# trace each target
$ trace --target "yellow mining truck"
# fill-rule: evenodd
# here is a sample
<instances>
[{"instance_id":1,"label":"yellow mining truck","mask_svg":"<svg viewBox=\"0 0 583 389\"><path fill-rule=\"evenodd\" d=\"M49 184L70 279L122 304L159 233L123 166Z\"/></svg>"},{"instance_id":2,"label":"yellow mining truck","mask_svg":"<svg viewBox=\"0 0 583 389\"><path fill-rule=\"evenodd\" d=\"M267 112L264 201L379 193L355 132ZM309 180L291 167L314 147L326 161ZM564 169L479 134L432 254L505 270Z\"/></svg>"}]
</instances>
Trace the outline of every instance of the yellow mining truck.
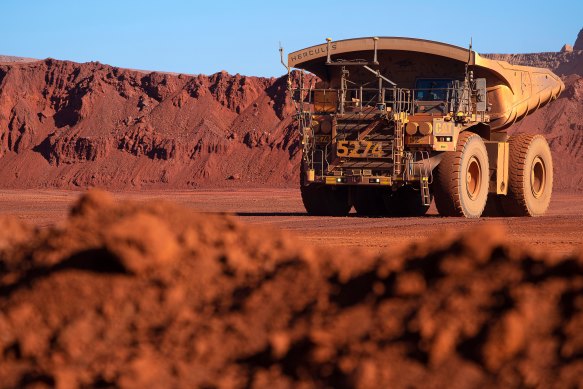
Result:
<instances>
[{"instance_id":1,"label":"yellow mining truck","mask_svg":"<svg viewBox=\"0 0 583 389\"><path fill-rule=\"evenodd\" d=\"M558 97L565 87L560 78L547 69L512 65L484 58L471 49L426 40L395 37L371 37L334 41L327 39L325 43L290 53L284 66L289 70L299 69L299 77L288 77L288 84L297 108L297 119L302 144L301 193L308 214L338 216L347 215L353 206L358 214L416 216L425 214L433 198L440 215L479 218L486 208L505 215L538 216L546 213L551 197L553 176L552 157L546 140L540 135L519 135L508 137L507 128Z\"/></svg>"}]
</instances>

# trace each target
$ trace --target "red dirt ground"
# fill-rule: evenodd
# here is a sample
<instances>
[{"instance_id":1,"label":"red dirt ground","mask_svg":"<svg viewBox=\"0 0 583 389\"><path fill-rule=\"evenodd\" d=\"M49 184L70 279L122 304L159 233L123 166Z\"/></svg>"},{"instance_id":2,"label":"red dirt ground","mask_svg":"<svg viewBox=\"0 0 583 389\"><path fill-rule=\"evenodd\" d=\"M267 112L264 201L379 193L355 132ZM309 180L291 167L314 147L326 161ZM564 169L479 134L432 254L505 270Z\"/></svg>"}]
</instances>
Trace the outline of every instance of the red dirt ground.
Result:
<instances>
[{"instance_id":1,"label":"red dirt ground","mask_svg":"<svg viewBox=\"0 0 583 389\"><path fill-rule=\"evenodd\" d=\"M446 230L465 231L488 222L494 222L505 227L508 240L522 245L526 249L556 256L568 255L583 244L583 196L578 194L554 193L548 214L541 218L483 218L476 220L440 217L432 205L426 217L414 218L372 218L358 217L354 214L344 218L306 216L298 189L261 189L162 191L117 192L112 195L119 200L134 200L171 201L192 209L205 212L234 214L248 223L268 225L292 232L305 243L335 247L353 247L368 250L375 254L411 243ZM56 190L0 190L0 215L14 215L23 221L44 227L61 224L66 218L67 211L83 192Z\"/></svg>"},{"instance_id":2,"label":"red dirt ground","mask_svg":"<svg viewBox=\"0 0 583 389\"><path fill-rule=\"evenodd\" d=\"M156 201L148 203L118 202L105 193L93 192L81 198L59 225L39 230L14 218L0 217L0 350L0 388L81 387L157 388L164 387L235 388L368 388L447 387L460 388L537 387L560 388L583 386L583 256L577 255L559 259L529 253L509 240L508 231L482 222L460 235L442 230L430 240L375 254L357 249L321 248L299 244L295 236L264 226L249 226L228 215L199 214L177 205Z\"/></svg>"}]
</instances>

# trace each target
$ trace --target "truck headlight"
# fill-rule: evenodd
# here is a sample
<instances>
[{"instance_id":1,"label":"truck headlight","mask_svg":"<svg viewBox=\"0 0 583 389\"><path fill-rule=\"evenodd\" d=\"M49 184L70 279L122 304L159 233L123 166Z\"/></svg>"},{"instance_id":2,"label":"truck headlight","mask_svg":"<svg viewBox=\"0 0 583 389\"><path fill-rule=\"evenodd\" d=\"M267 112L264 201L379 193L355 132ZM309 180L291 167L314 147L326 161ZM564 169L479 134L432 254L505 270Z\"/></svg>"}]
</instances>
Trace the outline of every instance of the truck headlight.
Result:
<instances>
[{"instance_id":1,"label":"truck headlight","mask_svg":"<svg viewBox=\"0 0 583 389\"><path fill-rule=\"evenodd\" d=\"M315 134L319 133L321 129L321 126L319 122L317 121L312 121L312 126L311 126Z\"/></svg>"},{"instance_id":2,"label":"truck headlight","mask_svg":"<svg viewBox=\"0 0 583 389\"><path fill-rule=\"evenodd\" d=\"M320 129L323 134L330 134L332 129L332 125L330 121L328 120L324 120L320 125Z\"/></svg>"}]
</instances>

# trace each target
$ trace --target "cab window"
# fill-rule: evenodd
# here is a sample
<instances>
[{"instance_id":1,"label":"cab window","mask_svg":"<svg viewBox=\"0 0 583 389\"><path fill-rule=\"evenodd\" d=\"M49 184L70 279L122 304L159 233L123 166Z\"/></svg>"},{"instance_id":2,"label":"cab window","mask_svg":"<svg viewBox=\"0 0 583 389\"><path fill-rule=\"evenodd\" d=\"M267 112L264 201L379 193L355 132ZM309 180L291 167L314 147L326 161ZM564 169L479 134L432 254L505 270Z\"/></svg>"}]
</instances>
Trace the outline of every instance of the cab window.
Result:
<instances>
[{"instance_id":1,"label":"cab window","mask_svg":"<svg viewBox=\"0 0 583 389\"><path fill-rule=\"evenodd\" d=\"M448 94L448 88L452 87L453 80L449 79L417 79L415 87L415 99L422 101L446 101Z\"/></svg>"}]
</instances>

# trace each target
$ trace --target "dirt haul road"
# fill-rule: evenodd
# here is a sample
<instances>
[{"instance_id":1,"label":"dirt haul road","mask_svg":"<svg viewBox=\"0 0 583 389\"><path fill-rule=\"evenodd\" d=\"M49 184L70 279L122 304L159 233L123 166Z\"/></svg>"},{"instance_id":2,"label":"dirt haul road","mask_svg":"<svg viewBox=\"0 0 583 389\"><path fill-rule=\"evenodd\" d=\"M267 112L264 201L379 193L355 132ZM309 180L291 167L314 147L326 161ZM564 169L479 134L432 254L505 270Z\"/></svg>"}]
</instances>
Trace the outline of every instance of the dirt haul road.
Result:
<instances>
[{"instance_id":1,"label":"dirt haul road","mask_svg":"<svg viewBox=\"0 0 583 389\"><path fill-rule=\"evenodd\" d=\"M434 236L449 229L461 232L485 223L493 222L505 225L510 241L517 242L528 249L563 256L583 246L583 194L555 193L547 215L540 218L483 218L475 220L440 217L432 206L427 216L418 218L362 218L352 214L348 217L340 218L307 216L301 202L299 191L287 189L244 189L233 191L216 190L194 191L174 191L122 192L114 194L117 198L138 200L161 199L172 201L203 212L223 212L235 214L248 223L257 224L269 224L278 228L291 231L306 242L322 245L366 248L377 253L429 236ZM83 192L56 190L0 190L0 214L12 214L32 224L47 226L65 220L69 207Z\"/></svg>"}]
</instances>

